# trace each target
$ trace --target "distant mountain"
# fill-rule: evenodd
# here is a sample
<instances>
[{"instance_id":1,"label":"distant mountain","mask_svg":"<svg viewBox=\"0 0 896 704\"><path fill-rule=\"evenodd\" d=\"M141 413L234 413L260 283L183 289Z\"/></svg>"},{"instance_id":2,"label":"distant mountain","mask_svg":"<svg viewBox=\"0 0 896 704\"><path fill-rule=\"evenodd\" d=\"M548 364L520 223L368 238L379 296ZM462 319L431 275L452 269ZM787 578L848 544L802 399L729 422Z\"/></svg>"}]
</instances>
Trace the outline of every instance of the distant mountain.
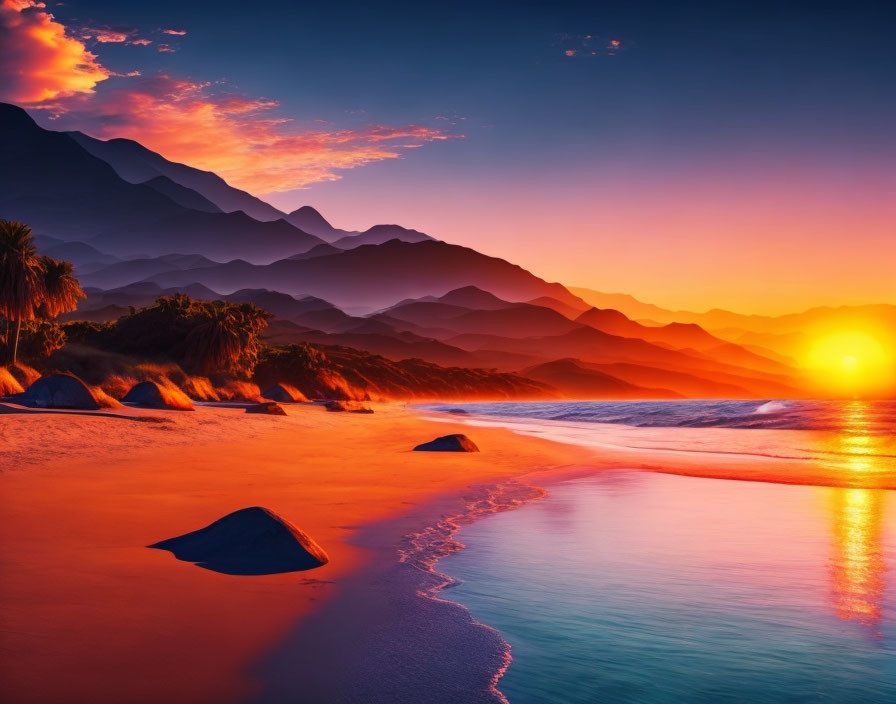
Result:
<instances>
[{"instance_id":1,"label":"distant mountain","mask_svg":"<svg viewBox=\"0 0 896 704\"><path fill-rule=\"evenodd\" d=\"M0 211L6 217L26 222L40 235L85 242L106 253L122 257L137 253L160 255L178 251L228 259L241 256L256 262L269 261L310 249L322 241L282 221L259 222L242 213L209 213L186 208L147 185L130 183L120 177L110 165L89 153L68 135L41 129L21 108L0 103L0 164L14 164L15 168L0 168Z\"/></svg>"},{"instance_id":2,"label":"distant mountain","mask_svg":"<svg viewBox=\"0 0 896 704\"><path fill-rule=\"evenodd\" d=\"M282 260L263 266L237 261L191 271L175 271L151 276L153 280L167 287L197 281L217 290L232 291L241 288L270 288L293 294L311 294L332 302L340 307L361 307L371 310L381 309L401 299L443 294L454 289L470 285L491 291L502 299L527 300L544 295L574 304L578 300L560 284L546 282L520 267L498 258L486 256L471 249L436 241L409 243L393 240L381 245L366 245L338 254L306 260Z\"/></svg>"},{"instance_id":3,"label":"distant mountain","mask_svg":"<svg viewBox=\"0 0 896 704\"><path fill-rule=\"evenodd\" d=\"M602 364L625 362L698 375L705 378L748 388L756 394L794 398L804 393L790 376L783 374L773 374L759 370L742 367L683 350L675 350L639 339L615 336L587 326L580 326L568 333L543 337L513 338L490 334L465 334L443 340L448 344L479 353L486 350L533 356L545 360L571 358L590 363Z\"/></svg>"},{"instance_id":4,"label":"distant mountain","mask_svg":"<svg viewBox=\"0 0 896 704\"><path fill-rule=\"evenodd\" d=\"M352 249L364 245L378 245L395 239L405 242L421 242L435 239L419 231L402 227L398 225L387 225L375 225L362 233L346 235L332 242L334 246L344 249Z\"/></svg>"},{"instance_id":5,"label":"distant mountain","mask_svg":"<svg viewBox=\"0 0 896 704\"><path fill-rule=\"evenodd\" d=\"M438 326L452 331L456 334L487 334L504 336L510 338L539 337L567 333L581 326L551 309L525 304L511 304L501 309L472 310L442 303L412 303L387 310L390 316L411 321L424 326L428 320L434 321Z\"/></svg>"},{"instance_id":6,"label":"distant mountain","mask_svg":"<svg viewBox=\"0 0 896 704\"><path fill-rule=\"evenodd\" d=\"M213 213L223 212L219 207L197 192L175 182L166 176L161 175L143 182L143 183L166 196L176 203L190 209Z\"/></svg>"},{"instance_id":7,"label":"distant mountain","mask_svg":"<svg viewBox=\"0 0 896 704\"><path fill-rule=\"evenodd\" d=\"M171 254L165 256L150 258L140 258L116 262L110 265L85 274L79 274L82 285L105 289L114 289L149 278L156 274L174 270L193 269L217 265L218 263L201 255Z\"/></svg>"},{"instance_id":8,"label":"distant mountain","mask_svg":"<svg viewBox=\"0 0 896 704\"><path fill-rule=\"evenodd\" d=\"M331 244L324 242L305 252L293 255L287 258L295 260L309 259L321 256L341 253L343 250L334 246Z\"/></svg>"},{"instance_id":9,"label":"distant mountain","mask_svg":"<svg viewBox=\"0 0 896 704\"><path fill-rule=\"evenodd\" d=\"M570 319L575 319L590 307L582 300L579 305L571 305L549 297L540 297L526 302L533 305L550 308Z\"/></svg>"},{"instance_id":10,"label":"distant mountain","mask_svg":"<svg viewBox=\"0 0 896 704\"><path fill-rule=\"evenodd\" d=\"M295 210L286 216L286 220L295 226L320 238L327 242L333 242L341 238L360 234L359 232L342 230L334 227L325 219L321 213L314 208L306 205Z\"/></svg>"},{"instance_id":11,"label":"distant mountain","mask_svg":"<svg viewBox=\"0 0 896 704\"><path fill-rule=\"evenodd\" d=\"M694 323L715 335L731 341L741 341L766 347L788 356L793 351L785 340L776 342L765 335L786 335L790 333L799 333L816 326L823 326L831 328L858 326L866 329L870 327L896 328L896 304L876 304L815 307L802 312L777 316L747 315L719 309L702 312L665 309L655 305L642 302L627 294L608 294L580 287L569 287L570 291L598 308L612 308L622 312L632 320L659 323ZM746 331L760 336L744 336L742 340L737 340Z\"/></svg>"},{"instance_id":12,"label":"distant mountain","mask_svg":"<svg viewBox=\"0 0 896 704\"><path fill-rule=\"evenodd\" d=\"M69 136L92 155L111 165L121 178L131 183L144 183L159 176L167 177L171 181L199 194L225 212L242 211L256 220L267 221L282 219L287 216L269 204L242 190L232 187L216 174L171 161L152 151L135 141L126 139L99 140L79 132L67 132Z\"/></svg>"},{"instance_id":13,"label":"distant mountain","mask_svg":"<svg viewBox=\"0 0 896 704\"><path fill-rule=\"evenodd\" d=\"M101 252L94 247L82 242L66 242L52 238L36 238L39 252L53 258L69 262L75 265L78 276L86 271L93 270L114 264L122 261L120 258Z\"/></svg>"},{"instance_id":14,"label":"distant mountain","mask_svg":"<svg viewBox=\"0 0 896 704\"><path fill-rule=\"evenodd\" d=\"M602 398L623 399L658 399L681 398L683 396L667 389L647 388L636 385L595 369L589 368L575 359L562 359L526 368L520 373L525 377L540 381L560 391L571 398L582 399L598 399Z\"/></svg>"}]
</instances>

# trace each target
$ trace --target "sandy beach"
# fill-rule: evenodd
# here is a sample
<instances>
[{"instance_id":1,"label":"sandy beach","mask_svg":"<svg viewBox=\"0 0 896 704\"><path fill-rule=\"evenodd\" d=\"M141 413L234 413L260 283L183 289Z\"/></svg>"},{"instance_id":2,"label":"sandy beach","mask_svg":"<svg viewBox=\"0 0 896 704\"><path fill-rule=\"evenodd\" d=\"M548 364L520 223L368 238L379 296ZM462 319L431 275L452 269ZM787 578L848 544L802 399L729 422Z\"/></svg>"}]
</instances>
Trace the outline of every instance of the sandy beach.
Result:
<instances>
[{"instance_id":1,"label":"sandy beach","mask_svg":"<svg viewBox=\"0 0 896 704\"><path fill-rule=\"evenodd\" d=\"M252 699L313 701L310 687L334 687L328 695L354 698L352 663L382 628L409 629L399 642L422 663L442 663L441 679L465 691L480 690L484 698L503 653L495 632L473 625L460 606L429 600L428 609L439 611L422 619L408 616L425 601L416 594L428 575L416 566L398 563L402 538L458 513L487 486L533 471L549 476L587 471L596 467L595 451L521 436L500 428L470 428L459 423L432 423L397 405L377 405L375 415L328 413L317 405L293 405L287 417L251 416L239 409L198 407L195 413L125 410L113 417L63 413L0 413L0 492L4 507L0 522L0 596L3 602L1 680L6 702L220 702ZM206 570L145 546L204 526L231 511L253 505L270 507L311 535L329 553L330 563L313 571L256 577L232 576ZM412 446L449 432L468 432L482 449L480 453L413 453ZM296 679L298 661L320 675L314 683ZM420 683L410 667L402 670L408 697ZM450 620L458 625L452 636L438 627ZM451 661L438 659L438 648L454 655Z\"/></svg>"}]
</instances>

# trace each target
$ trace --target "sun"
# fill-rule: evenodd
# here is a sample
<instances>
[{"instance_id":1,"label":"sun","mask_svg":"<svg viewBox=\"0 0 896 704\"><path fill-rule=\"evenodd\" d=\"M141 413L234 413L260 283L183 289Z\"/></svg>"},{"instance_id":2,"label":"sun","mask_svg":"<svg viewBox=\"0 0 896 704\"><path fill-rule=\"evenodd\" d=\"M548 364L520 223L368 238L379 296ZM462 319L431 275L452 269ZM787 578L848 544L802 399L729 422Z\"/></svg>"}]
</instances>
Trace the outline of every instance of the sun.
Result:
<instances>
[{"instance_id":1,"label":"sun","mask_svg":"<svg viewBox=\"0 0 896 704\"><path fill-rule=\"evenodd\" d=\"M863 331L841 331L827 334L816 339L810 349L804 365L813 377L820 390L838 394L865 394L884 387L892 381L893 369L893 361L886 347L877 337Z\"/></svg>"}]
</instances>

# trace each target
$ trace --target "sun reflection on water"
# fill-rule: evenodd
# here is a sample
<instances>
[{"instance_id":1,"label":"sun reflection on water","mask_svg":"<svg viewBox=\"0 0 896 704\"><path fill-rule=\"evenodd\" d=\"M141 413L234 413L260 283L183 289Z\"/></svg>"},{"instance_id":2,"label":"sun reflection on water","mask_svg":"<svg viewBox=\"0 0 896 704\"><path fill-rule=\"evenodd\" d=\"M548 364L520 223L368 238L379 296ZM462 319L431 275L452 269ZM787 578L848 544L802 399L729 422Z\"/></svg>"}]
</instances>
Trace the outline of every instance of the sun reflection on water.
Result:
<instances>
[{"instance_id":1,"label":"sun reflection on water","mask_svg":"<svg viewBox=\"0 0 896 704\"><path fill-rule=\"evenodd\" d=\"M861 623L877 632L882 618L885 565L881 547L882 518L888 490L857 488L831 489L831 513L833 524L833 547L831 562L832 606L837 618ZM870 430L867 402L855 401L844 406L843 431L836 436L837 452L845 457L843 470L851 474L855 484L860 486L874 483L873 473L887 470L882 464L879 439Z\"/></svg>"}]
</instances>

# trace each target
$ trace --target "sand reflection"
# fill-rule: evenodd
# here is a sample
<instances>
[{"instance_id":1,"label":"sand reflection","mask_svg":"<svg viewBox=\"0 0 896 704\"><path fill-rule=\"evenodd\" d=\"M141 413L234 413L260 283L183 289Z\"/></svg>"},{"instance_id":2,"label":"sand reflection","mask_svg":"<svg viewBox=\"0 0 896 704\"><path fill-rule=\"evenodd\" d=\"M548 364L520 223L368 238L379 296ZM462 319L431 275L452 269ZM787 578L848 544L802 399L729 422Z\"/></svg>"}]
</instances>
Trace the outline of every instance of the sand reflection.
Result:
<instances>
[{"instance_id":1,"label":"sand reflection","mask_svg":"<svg viewBox=\"0 0 896 704\"><path fill-rule=\"evenodd\" d=\"M833 524L833 548L831 563L832 606L838 618L857 622L877 631L882 615L885 564L883 559L881 541L883 513L888 491L879 489L848 488L831 490L831 513ZM834 450L844 458L843 472L849 473L857 485L873 483L873 474L886 470L882 463L879 437L871 432L867 404L860 401L854 401L844 407L844 430L836 435Z\"/></svg>"}]
</instances>

